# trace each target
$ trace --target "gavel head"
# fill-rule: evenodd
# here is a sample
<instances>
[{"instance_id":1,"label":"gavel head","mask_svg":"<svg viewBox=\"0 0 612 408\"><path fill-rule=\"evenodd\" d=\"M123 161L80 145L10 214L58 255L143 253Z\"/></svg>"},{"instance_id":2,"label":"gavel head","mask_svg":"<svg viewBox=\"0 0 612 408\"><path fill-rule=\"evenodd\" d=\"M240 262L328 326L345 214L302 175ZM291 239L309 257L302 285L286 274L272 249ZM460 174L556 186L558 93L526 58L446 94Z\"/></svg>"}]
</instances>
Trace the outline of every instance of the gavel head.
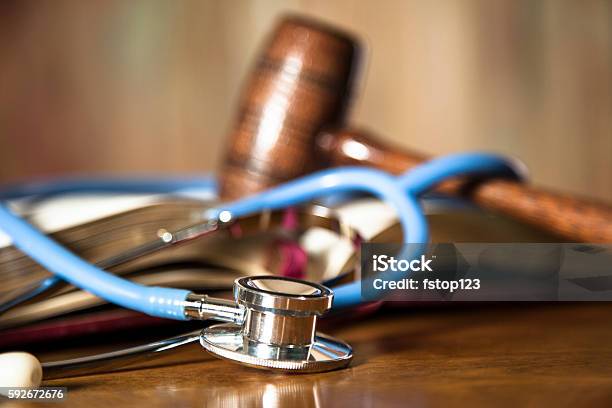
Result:
<instances>
[{"instance_id":1,"label":"gavel head","mask_svg":"<svg viewBox=\"0 0 612 408\"><path fill-rule=\"evenodd\" d=\"M279 23L261 52L255 67L244 88L236 123L231 132L225 158L220 169L220 194L222 199L231 200L246 196L315 170L321 165L316 156L315 139L320 130L325 127L341 125L349 99L358 56L358 44L347 34L314 21L289 16Z\"/></svg>"}]
</instances>

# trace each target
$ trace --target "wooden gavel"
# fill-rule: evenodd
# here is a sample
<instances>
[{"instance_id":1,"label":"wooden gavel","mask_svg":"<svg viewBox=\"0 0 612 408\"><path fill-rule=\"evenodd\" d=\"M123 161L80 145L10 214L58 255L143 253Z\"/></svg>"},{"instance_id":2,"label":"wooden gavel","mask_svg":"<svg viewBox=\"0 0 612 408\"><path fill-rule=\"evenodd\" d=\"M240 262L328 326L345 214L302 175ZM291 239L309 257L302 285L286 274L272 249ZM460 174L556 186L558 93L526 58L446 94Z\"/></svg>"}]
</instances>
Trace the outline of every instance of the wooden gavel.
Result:
<instances>
[{"instance_id":1,"label":"wooden gavel","mask_svg":"<svg viewBox=\"0 0 612 408\"><path fill-rule=\"evenodd\" d=\"M297 17L287 17L280 22L266 44L244 89L237 122L231 134L227 151L220 173L220 188L222 198L230 200L251 194L324 167L352 164L372 166L397 174L405 171L426 160L426 156L386 145L364 132L343 128L344 112L351 95L353 78L359 54L358 42L350 35L318 22ZM464 196L483 207L509 216L555 234L566 240L576 242L612 242L612 208L607 205L541 190L516 181L500 179L488 179L470 186L457 180L442 183L437 190L445 193Z\"/></svg>"}]
</instances>

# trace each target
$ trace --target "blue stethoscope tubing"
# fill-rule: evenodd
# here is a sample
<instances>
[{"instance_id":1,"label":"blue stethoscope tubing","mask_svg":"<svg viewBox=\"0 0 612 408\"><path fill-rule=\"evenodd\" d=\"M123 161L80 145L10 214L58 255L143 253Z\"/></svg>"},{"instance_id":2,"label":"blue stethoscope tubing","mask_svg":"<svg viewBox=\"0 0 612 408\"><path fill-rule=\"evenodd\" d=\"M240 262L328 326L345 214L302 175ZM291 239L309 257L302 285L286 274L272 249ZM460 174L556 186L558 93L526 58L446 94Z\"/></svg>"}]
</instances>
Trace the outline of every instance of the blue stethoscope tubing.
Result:
<instances>
[{"instance_id":1,"label":"blue stethoscope tubing","mask_svg":"<svg viewBox=\"0 0 612 408\"><path fill-rule=\"evenodd\" d=\"M226 209L236 218L262 211L283 208L324 196L340 193L359 192L371 194L391 205L396 212L402 228L405 244L426 244L429 240L427 221L418 201L419 196L447 178L462 176L489 176L517 178L522 176L514 162L497 155L485 153L462 153L437 158L416 167L402 175L396 177L378 170L360 167L347 167L324 170L281 185L238 201L226 204L206 214L209 218ZM180 320L185 320L184 301L190 291L173 288L143 286L109 273L89 263L72 253L10 210L6 203L0 203L0 229L10 236L14 245L50 272L76 286L117 305L155 316ZM0 199L17 198L26 195L50 195L64 193L96 191L174 193L186 189L197 189L215 191L214 178L191 178L152 180L130 180L118 181L98 179L92 182L81 180L17 187L0 195ZM360 281L334 287L334 310L362 304Z\"/></svg>"}]
</instances>

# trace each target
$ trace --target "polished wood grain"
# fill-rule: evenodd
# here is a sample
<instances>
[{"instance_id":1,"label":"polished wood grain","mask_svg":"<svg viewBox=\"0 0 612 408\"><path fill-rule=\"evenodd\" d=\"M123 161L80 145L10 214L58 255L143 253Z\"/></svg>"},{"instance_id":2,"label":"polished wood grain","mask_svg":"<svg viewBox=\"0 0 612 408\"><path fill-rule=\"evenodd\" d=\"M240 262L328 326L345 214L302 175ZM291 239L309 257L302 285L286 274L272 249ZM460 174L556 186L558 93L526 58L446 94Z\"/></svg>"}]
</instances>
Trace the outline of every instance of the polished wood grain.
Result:
<instances>
[{"instance_id":1,"label":"polished wood grain","mask_svg":"<svg viewBox=\"0 0 612 408\"><path fill-rule=\"evenodd\" d=\"M245 86L236 122L230 136L226 155L220 173L220 193L222 198L230 200L250 194L302 175L316 168L312 141L323 126L341 123L350 88L356 54L355 43L348 35L314 21L295 17L286 17L278 24L257 60L253 71Z\"/></svg>"},{"instance_id":2,"label":"polished wood grain","mask_svg":"<svg viewBox=\"0 0 612 408\"><path fill-rule=\"evenodd\" d=\"M612 242L612 206L588 200L548 191L511 180L489 179L465 189L465 184L456 180L439 186L439 191L455 195L461 195L471 199L482 207L502 213L529 224L548 231L569 241L577 241L607 243ZM328 160L327 164L333 166L355 164L373 166L397 174L401 173L428 159L424 155L384 144L366 132L353 129L342 129L337 131L326 131L318 137L317 144L321 154Z\"/></svg>"},{"instance_id":3,"label":"polished wood grain","mask_svg":"<svg viewBox=\"0 0 612 408\"><path fill-rule=\"evenodd\" d=\"M327 324L326 331L350 342L354 346L355 358L349 369L320 374L288 375L256 370L211 358L196 345L173 359L184 364L60 380L48 381L45 385L68 386L68 406L108 407L112 405L154 407L180 406L223 407L247 406L254 407L397 406L513 407L518 406L609 406L612 402L612 327L607 323L612 313L612 305L605 303L557 304L479 305L417 306L381 311L366 320Z\"/></svg>"}]
</instances>

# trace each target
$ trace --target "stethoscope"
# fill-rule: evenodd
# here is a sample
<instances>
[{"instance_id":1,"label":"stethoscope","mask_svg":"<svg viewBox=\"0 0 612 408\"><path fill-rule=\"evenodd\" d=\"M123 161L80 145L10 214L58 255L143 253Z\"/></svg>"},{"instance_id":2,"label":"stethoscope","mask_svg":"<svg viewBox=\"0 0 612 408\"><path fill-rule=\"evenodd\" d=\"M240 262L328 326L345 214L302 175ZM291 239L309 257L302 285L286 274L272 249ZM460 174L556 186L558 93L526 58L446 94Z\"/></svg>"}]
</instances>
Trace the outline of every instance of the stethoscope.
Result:
<instances>
[{"instance_id":1,"label":"stethoscope","mask_svg":"<svg viewBox=\"0 0 612 408\"><path fill-rule=\"evenodd\" d=\"M352 359L352 348L344 342L316 332L317 319L331 309L343 309L361 304L361 283L357 281L340 285L332 290L320 284L277 276L260 276L237 279L234 285L234 301L219 299L181 289L143 286L111 274L81 259L12 212L6 204L0 204L0 229L10 237L14 246L59 278L117 305L158 317L180 320L216 320L224 323L208 327L196 335L174 340L172 345L197 338L203 348L216 356L252 367L292 372L320 372L346 367ZM480 176L520 177L523 169L515 163L493 154L467 153L445 156L421 165L398 177L373 169L350 167L325 170L298 179L236 202L225 204L201 214L201 221L184 230L163 234L158 240L132 252L128 256L137 256L143 251L157 250L176 243L214 233L242 217L258 213L286 208L319 198L348 193L365 193L373 195L390 205L396 213L402 228L404 243L426 244L429 239L427 223L417 198L448 177ZM181 188L205 185L210 188L210 179L191 184L183 181L126 185L100 182L92 184L48 185L12 191L4 197L17 197L23 192L31 194L100 190L119 191L151 189L170 192ZM166 346L153 344L152 349Z\"/></svg>"}]
</instances>

